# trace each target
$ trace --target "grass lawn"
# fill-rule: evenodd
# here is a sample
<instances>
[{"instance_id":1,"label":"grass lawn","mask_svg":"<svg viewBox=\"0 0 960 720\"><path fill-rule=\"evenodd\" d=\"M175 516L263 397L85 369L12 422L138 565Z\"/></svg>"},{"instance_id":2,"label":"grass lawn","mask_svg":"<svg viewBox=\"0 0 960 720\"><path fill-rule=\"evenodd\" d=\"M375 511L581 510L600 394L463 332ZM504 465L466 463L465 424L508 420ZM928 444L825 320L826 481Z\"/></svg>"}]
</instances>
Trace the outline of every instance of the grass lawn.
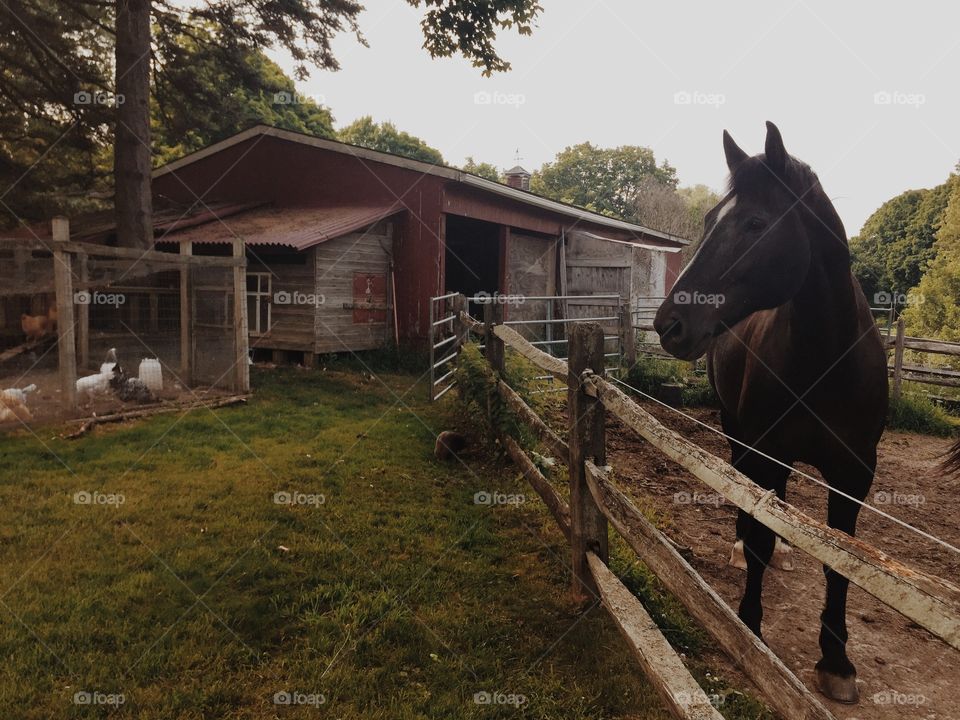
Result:
<instances>
[{"instance_id":1,"label":"grass lawn","mask_svg":"<svg viewBox=\"0 0 960 720\"><path fill-rule=\"evenodd\" d=\"M245 407L162 416L124 426L104 426L79 441L59 440L54 427L0 437L0 650L0 718L276 718L667 718L602 608L583 613L569 603L565 541L514 469L483 453L467 467L433 460L434 434L458 423L454 404L429 405L411 375L385 374L379 380L344 372L307 372L290 369L254 374L255 398ZM649 594L653 609L679 644L695 656L704 639L619 548L616 569L637 591ZM526 504L491 507L473 503L480 490L525 494ZM757 717L753 702L744 698L749 714L732 701L721 710L730 717ZM694 660L694 672L718 693L704 667ZM477 704L476 693L499 693L491 704Z\"/></svg>"}]
</instances>

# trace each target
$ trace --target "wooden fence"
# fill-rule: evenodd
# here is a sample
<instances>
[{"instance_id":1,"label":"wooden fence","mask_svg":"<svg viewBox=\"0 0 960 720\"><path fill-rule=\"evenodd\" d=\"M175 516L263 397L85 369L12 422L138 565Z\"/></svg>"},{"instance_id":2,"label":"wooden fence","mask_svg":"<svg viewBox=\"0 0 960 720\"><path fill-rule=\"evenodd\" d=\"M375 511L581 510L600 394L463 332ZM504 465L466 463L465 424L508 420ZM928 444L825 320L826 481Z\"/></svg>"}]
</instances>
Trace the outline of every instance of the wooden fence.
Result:
<instances>
[{"instance_id":1,"label":"wooden fence","mask_svg":"<svg viewBox=\"0 0 960 720\"><path fill-rule=\"evenodd\" d=\"M908 350L956 357L960 357L960 343L941 341L924 338L909 337L905 333L905 324L902 316L897 323L895 337L888 340L888 346L893 348L894 352L893 364L888 368L892 377L892 395L898 398L901 394L903 381L906 380L919 383L960 389L960 372L946 369L904 364L904 351Z\"/></svg>"},{"instance_id":2,"label":"wooden fence","mask_svg":"<svg viewBox=\"0 0 960 720\"><path fill-rule=\"evenodd\" d=\"M710 454L660 423L591 368L603 366L603 330L596 324L573 325L567 363L541 351L509 327L492 323L492 312L482 324L461 311L459 321L462 332L482 335L485 355L497 377L497 394L555 455L567 462L569 474L569 502L563 498L511 437L500 438L514 462L541 497L571 545L574 596L578 601L600 598L657 691L676 718L698 719L721 718L639 602L608 568L608 523L764 694L769 706L786 720L824 720L834 717L792 672L744 625L735 613L676 550L674 546L611 481L606 465L604 427L609 412L699 479L789 541L953 646L960 650L960 587L901 565L870 545L824 525L764 490L726 462ZM548 427L511 387L502 380L507 346L568 386L568 432L566 441Z\"/></svg>"}]
</instances>

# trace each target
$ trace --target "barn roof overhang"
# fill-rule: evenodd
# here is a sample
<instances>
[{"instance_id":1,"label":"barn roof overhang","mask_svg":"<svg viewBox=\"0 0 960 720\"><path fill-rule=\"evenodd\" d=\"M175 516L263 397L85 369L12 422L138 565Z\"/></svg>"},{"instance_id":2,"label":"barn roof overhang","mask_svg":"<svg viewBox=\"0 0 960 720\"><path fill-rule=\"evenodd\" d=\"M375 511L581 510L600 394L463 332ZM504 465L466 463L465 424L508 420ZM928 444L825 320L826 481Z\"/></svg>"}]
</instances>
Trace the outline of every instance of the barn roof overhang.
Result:
<instances>
[{"instance_id":1,"label":"barn roof overhang","mask_svg":"<svg viewBox=\"0 0 960 720\"><path fill-rule=\"evenodd\" d=\"M225 221L208 222L173 233L164 238L165 242L189 241L194 244L222 244L232 242L234 238L241 238L246 246L280 246L302 251L321 243L363 229L403 211L402 207L396 204L358 206L312 207L307 208L266 206L252 209L237 214Z\"/></svg>"},{"instance_id":2,"label":"barn roof overhang","mask_svg":"<svg viewBox=\"0 0 960 720\"><path fill-rule=\"evenodd\" d=\"M331 140L265 125L258 125L154 170L153 177L158 178L231 147L256 138L270 137L343 154L351 155L362 161L381 163L452 181L569 218L596 226L609 228L675 246L689 245L689 240L651 228L606 216L572 205L553 200L519 188L515 188L468 173L458 169L412 159Z\"/></svg>"}]
</instances>

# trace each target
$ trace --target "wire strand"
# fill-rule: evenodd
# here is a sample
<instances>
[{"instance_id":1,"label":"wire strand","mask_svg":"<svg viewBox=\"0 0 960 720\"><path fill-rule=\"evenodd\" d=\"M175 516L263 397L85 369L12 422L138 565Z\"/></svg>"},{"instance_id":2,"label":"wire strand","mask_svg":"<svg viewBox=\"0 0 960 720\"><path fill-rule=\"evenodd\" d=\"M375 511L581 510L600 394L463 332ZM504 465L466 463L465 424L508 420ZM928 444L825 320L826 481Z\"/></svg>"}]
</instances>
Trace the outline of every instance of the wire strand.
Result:
<instances>
[{"instance_id":1,"label":"wire strand","mask_svg":"<svg viewBox=\"0 0 960 720\"><path fill-rule=\"evenodd\" d=\"M755 453L760 456L777 464L829 490L856 503L865 508L960 555L959 548L882 510L831 486L827 483L755 448L692 416L679 410L644 392L616 378L610 378L615 382L646 398L711 431Z\"/></svg>"}]
</instances>

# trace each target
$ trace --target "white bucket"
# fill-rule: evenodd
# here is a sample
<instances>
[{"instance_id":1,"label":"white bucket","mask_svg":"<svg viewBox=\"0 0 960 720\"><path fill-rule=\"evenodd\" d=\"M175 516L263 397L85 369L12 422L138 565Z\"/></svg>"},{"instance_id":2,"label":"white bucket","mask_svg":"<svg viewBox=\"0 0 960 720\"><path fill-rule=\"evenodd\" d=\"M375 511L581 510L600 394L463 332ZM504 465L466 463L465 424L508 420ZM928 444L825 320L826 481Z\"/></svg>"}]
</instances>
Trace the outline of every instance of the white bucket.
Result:
<instances>
[{"instance_id":1,"label":"white bucket","mask_svg":"<svg viewBox=\"0 0 960 720\"><path fill-rule=\"evenodd\" d=\"M138 375L140 380L154 393L159 393L162 389L163 383L161 366L158 359L145 358L140 362Z\"/></svg>"}]
</instances>

